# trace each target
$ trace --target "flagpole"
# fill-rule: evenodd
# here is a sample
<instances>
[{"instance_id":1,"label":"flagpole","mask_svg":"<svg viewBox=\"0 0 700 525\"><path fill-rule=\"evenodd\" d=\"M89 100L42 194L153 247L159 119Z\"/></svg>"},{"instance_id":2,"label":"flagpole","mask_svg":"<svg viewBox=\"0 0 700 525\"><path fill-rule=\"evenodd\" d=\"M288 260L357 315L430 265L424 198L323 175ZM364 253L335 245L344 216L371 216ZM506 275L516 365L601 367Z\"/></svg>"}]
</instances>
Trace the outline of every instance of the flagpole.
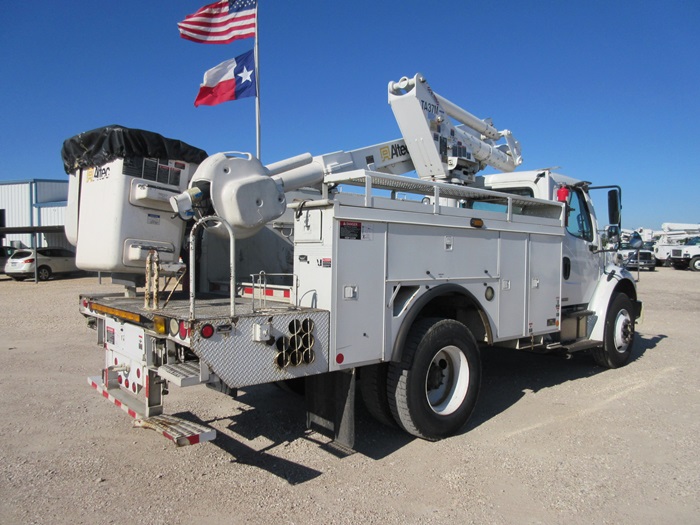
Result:
<instances>
[{"instance_id":1,"label":"flagpole","mask_svg":"<svg viewBox=\"0 0 700 525\"><path fill-rule=\"evenodd\" d=\"M256 155L258 159L261 159L261 133L260 110L260 78L258 52L259 52L258 43L259 11L258 13L259 1L256 7L255 40L254 49L255 68L256 90Z\"/></svg>"}]
</instances>

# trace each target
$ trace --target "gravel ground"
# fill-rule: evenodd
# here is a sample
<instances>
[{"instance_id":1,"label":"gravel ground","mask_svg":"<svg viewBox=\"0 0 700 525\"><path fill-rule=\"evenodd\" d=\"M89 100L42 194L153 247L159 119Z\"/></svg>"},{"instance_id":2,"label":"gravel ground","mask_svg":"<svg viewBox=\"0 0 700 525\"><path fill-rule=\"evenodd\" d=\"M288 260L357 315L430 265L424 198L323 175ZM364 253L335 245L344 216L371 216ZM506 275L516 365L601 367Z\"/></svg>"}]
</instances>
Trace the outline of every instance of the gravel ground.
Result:
<instances>
[{"instance_id":1,"label":"gravel ground","mask_svg":"<svg viewBox=\"0 0 700 525\"><path fill-rule=\"evenodd\" d=\"M98 374L104 357L76 307L78 292L111 289L91 278L53 280L45 283L14 282L0 275L0 418L0 522L4 524L53 523L210 524L251 523L428 523L548 523L585 524L700 523L700 458L699 449L700 377L696 325L700 319L700 273L662 268L642 275L638 290L645 305L632 362L622 369L608 371L595 367L589 355L580 354L569 360L506 350L489 351L484 357L484 388L474 416L462 435L434 443L414 439L397 430L381 427L358 406L356 453L348 456L335 455L326 438L305 430L302 400L270 385L246 389L236 401L202 387L174 388L166 399L166 413L190 413L218 430L216 441L178 449L155 432L131 427L131 418L90 390L85 377Z\"/></svg>"}]
</instances>

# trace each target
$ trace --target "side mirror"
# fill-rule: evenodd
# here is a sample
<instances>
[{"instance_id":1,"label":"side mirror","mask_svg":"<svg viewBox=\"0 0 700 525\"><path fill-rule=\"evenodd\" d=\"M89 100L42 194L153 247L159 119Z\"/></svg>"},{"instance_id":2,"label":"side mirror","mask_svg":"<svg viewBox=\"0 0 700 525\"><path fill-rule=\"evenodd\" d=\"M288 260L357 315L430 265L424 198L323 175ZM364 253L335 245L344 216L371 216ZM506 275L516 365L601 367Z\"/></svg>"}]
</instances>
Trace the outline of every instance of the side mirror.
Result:
<instances>
[{"instance_id":1,"label":"side mirror","mask_svg":"<svg viewBox=\"0 0 700 525\"><path fill-rule=\"evenodd\" d=\"M608 222L612 225L620 225L621 221L621 209L620 194L617 189L613 189L608 192L608 212L609 218Z\"/></svg>"},{"instance_id":2,"label":"side mirror","mask_svg":"<svg viewBox=\"0 0 700 525\"><path fill-rule=\"evenodd\" d=\"M629 240L630 245L633 249L637 250L641 249L643 245L643 241L639 233L638 232L634 232L631 236Z\"/></svg>"},{"instance_id":3,"label":"side mirror","mask_svg":"<svg viewBox=\"0 0 700 525\"><path fill-rule=\"evenodd\" d=\"M609 243L616 244L620 241L620 229L615 223L606 227L605 230L606 237Z\"/></svg>"}]
</instances>

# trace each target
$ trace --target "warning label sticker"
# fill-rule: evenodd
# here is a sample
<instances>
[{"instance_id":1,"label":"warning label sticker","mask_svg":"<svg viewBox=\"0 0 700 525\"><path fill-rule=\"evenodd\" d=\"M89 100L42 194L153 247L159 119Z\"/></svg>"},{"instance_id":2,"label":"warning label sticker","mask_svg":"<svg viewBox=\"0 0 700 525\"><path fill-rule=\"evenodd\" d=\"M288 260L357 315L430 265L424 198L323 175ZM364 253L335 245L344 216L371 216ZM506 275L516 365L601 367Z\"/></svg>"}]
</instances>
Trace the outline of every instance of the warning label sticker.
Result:
<instances>
[{"instance_id":1,"label":"warning label sticker","mask_svg":"<svg viewBox=\"0 0 700 525\"><path fill-rule=\"evenodd\" d=\"M340 224L339 235L340 239L344 239L359 240L362 238L362 223L358 221L342 221L341 219Z\"/></svg>"},{"instance_id":2,"label":"warning label sticker","mask_svg":"<svg viewBox=\"0 0 700 525\"><path fill-rule=\"evenodd\" d=\"M106 342L109 344L115 344L115 329L112 327L107 326L109 327L106 327Z\"/></svg>"}]
</instances>

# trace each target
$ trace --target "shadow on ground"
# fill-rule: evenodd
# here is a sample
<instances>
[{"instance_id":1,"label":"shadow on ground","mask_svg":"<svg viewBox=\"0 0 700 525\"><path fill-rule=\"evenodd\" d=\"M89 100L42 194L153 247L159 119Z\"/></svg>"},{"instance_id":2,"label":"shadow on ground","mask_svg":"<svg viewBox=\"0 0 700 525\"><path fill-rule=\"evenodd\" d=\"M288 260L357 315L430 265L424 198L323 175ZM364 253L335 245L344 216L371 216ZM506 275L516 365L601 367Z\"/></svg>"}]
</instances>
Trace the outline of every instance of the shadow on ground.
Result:
<instances>
[{"instance_id":1,"label":"shadow on ground","mask_svg":"<svg viewBox=\"0 0 700 525\"><path fill-rule=\"evenodd\" d=\"M290 446L295 440L304 439L318 444L319 448L342 458L346 453L333 447L327 438L307 429L304 397L271 385L262 385L242 391L237 399L243 405L238 413L218 421L228 423L225 428L238 436L219 431L213 444L230 454L238 463L259 468L286 480L291 484L303 483L320 476L322 472L271 453L275 449ZM561 356L537 354L512 349L492 348L482 352L483 373L480 398L473 416L463 432L467 432L497 416L515 404L529 391L535 391L605 373L605 369L598 367L588 353L582 352L567 358ZM355 452L376 460L389 456L415 439L398 428L387 427L374 420L365 409L358 395L356 406L356 431ZM648 350L652 350L665 335L645 337L638 335L630 362L641 359ZM271 443L261 450L245 444L245 440L252 441L262 436ZM216 421L202 421L187 412L174 415L196 422L221 427Z\"/></svg>"}]
</instances>

